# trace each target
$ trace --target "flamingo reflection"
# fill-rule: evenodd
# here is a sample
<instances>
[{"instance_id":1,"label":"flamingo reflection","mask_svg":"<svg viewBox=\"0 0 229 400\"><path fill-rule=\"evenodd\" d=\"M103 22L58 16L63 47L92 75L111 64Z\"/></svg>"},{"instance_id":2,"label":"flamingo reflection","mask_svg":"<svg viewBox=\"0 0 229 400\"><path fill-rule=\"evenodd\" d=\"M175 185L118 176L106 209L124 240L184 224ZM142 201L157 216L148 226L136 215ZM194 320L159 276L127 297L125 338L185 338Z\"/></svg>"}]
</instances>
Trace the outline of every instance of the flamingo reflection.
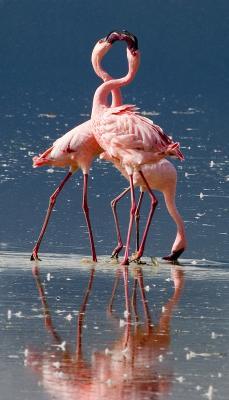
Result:
<instances>
[{"instance_id":1,"label":"flamingo reflection","mask_svg":"<svg viewBox=\"0 0 229 400\"><path fill-rule=\"evenodd\" d=\"M147 299L142 268L138 267L134 269L134 275L131 298L129 295L129 285L128 268L117 269L111 297L108 307L108 315L115 323L120 324L120 318L114 310L114 303L119 282L123 279L124 285L126 317L122 324L123 328L119 328L122 333L111 345L109 349L104 349L100 351L93 351L89 358L84 357L82 338L84 320L87 310L88 299L92 291L95 274L95 269L91 270L78 317L77 326L76 351L72 352L57 332L53 324L48 305L39 275L39 271L37 267L33 270L43 307L45 325L54 342L55 346L47 349L42 353L29 350L26 361L28 366L38 373L44 387L52 398L65 400L105 400L150 399L157 399L160 394L169 393L173 380L172 366L168 363L160 361L167 356L170 343L170 325L173 312L180 298L184 282L184 275L182 270L176 267L171 270L171 276L174 283L174 292L168 301L164 304L163 309L157 323L153 324L150 312L149 303ZM140 293L141 302L139 302L138 293Z\"/></svg>"}]
</instances>

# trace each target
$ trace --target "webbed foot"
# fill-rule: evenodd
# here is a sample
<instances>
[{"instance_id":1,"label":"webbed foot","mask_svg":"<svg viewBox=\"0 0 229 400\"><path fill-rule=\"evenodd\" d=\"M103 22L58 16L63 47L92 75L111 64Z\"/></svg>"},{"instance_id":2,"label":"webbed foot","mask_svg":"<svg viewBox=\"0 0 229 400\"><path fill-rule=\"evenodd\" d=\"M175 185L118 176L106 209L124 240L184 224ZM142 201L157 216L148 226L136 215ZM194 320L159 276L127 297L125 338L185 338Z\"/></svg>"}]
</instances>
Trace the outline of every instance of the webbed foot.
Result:
<instances>
[{"instance_id":1,"label":"webbed foot","mask_svg":"<svg viewBox=\"0 0 229 400\"><path fill-rule=\"evenodd\" d=\"M168 256L164 256L163 259L164 260L169 261L175 263L183 252L184 252L185 248L181 248L180 250L172 251Z\"/></svg>"}]
</instances>

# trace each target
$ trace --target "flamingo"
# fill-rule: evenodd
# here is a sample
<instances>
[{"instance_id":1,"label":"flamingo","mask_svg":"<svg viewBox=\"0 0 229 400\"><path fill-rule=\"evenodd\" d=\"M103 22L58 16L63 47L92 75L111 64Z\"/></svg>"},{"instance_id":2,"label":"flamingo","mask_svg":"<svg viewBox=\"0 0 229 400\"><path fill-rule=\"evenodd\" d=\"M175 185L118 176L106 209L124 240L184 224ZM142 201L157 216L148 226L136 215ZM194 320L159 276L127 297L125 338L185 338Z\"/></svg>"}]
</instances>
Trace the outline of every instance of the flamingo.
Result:
<instances>
[{"instance_id":1,"label":"flamingo","mask_svg":"<svg viewBox=\"0 0 229 400\"><path fill-rule=\"evenodd\" d=\"M94 138L91 119L77 126L55 141L52 146L43 153L33 158L33 167L37 167L49 165L61 167L69 167L68 173L50 197L49 203L44 222L37 241L32 251L31 260L39 260L38 252L50 218L52 210L56 202L56 200L66 183L79 168L82 170L84 179L83 184L83 197L82 206L85 216L89 235L92 257L95 263L97 259L92 230L89 213L87 197L88 185L88 177L90 166L94 158L102 152L102 149ZM129 46L135 38L125 33L118 36L111 42L105 38L98 41L93 50L93 66L97 75L106 81L112 78L101 68L101 60L108 51L116 40L128 40ZM121 92L115 89L112 93L113 94L111 107L117 107L122 103Z\"/></svg>"},{"instance_id":2,"label":"flamingo","mask_svg":"<svg viewBox=\"0 0 229 400\"><path fill-rule=\"evenodd\" d=\"M177 171L173 164L168 159L163 159L157 162L142 165L142 171L147 182L151 190L156 190L162 192L168 212L174 221L177 229L176 236L170 254L163 257L164 260L176 262L185 249L187 245L184 222L177 208L175 199L176 197ZM135 214L137 236L136 245L137 250L135 255L131 258L139 263L144 251L147 235L149 228L157 202L152 203L147 222L140 245L139 244L139 214L140 208L143 198L144 192L148 190L147 185L138 171L134 171L133 176L133 185L136 187L140 187L140 196L137 208ZM118 243L112 253L113 258L118 256L123 247L120 229L116 210L117 204L129 191L131 187L128 187L110 203L111 205L115 221ZM112 162L115 166L128 181L129 177L125 169L118 159L109 157L107 153L102 153L100 157Z\"/></svg>"},{"instance_id":3,"label":"flamingo","mask_svg":"<svg viewBox=\"0 0 229 400\"><path fill-rule=\"evenodd\" d=\"M151 209L143 236L142 243L145 243L146 238L151 220L157 204L157 200L151 189L149 184L144 175L143 170L143 165L159 161L167 156L174 156L183 161L184 157L179 148L179 143L175 142L163 132L163 130L149 119L139 115L136 107L128 104L110 108L108 104L108 99L109 93L113 90L129 84L134 78L137 72L140 62L140 55L136 41L127 41L127 57L129 68L128 72L123 78L108 80L98 87L94 95L91 117L94 135L98 143L104 150L104 157L112 161L116 158L126 171L130 183L131 199L130 219L127 236L124 258L121 265L129 265L129 248L134 215L136 211L136 204L134 190L133 174L136 169L148 191L151 201ZM115 40L120 40L120 33L116 32L113 32L105 39L112 44Z\"/></svg>"},{"instance_id":4,"label":"flamingo","mask_svg":"<svg viewBox=\"0 0 229 400\"><path fill-rule=\"evenodd\" d=\"M187 244L183 219L177 209L175 199L176 192L177 174L176 170L172 163L167 159L163 159L157 162L157 158L155 154L155 163L145 164L142 167L146 179L152 191L153 190L157 190L163 193L167 209L176 224L177 230L176 237L172 247L171 252L168 256L163 257L165 260L174 262L178 259L185 249ZM139 262L143 254L148 230L150 222L153 216L153 206L150 212L148 219L148 223L142 238L141 244L139 247L139 214L144 192L148 190L145 183L139 174L135 171L133 176L134 186L139 186L141 192L138 205L135 215L137 236L137 251L132 260ZM118 201L129 192L130 187L125 190L111 202L112 209L114 216L118 240L118 244L112 253L112 257L117 257L123 247L116 209ZM92 55L92 64L95 71L104 81L108 81L112 79L103 69L97 56L99 50L97 47L101 46L101 41L99 41L94 48ZM108 38L112 35L113 40L119 37L125 38L127 44L132 38L131 46L137 46L137 37L127 31L119 32L113 31L106 37ZM125 169L117 158L109 156L108 152L103 152L99 157L111 162L121 173L124 177L128 179L128 176ZM122 104L121 88L116 88L112 93L112 106L114 107ZM156 208L157 200L155 200L154 204ZM130 56L134 57L133 52L131 52Z\"/></svg>"}]
</instances>

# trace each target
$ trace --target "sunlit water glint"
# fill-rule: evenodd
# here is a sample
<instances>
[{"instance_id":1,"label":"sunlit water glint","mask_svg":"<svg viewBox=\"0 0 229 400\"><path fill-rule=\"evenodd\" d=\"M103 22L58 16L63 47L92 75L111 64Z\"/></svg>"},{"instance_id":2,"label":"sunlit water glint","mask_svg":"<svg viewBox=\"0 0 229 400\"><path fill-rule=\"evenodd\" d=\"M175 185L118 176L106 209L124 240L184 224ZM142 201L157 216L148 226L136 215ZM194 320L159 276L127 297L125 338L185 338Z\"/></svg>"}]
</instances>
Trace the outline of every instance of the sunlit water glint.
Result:
<instances>
[{"instance_id":1,"label":"sunlit water glint","mask_svg":"<svg viewBox=\"0 0 229 400\"><path fill-rule=\"evenodd\" d=\"M180 266L171 266L159 260L157 264L147 260L147 264L141 266L133 265L125 269L121 269L106 257L100 258L98 265L93 266L79 258L60 255L56 256L52 255L46 257L42 264L33 265L32 272L25 254L12 256L6 253L0 255L5 264L1 269L1 335L2 339L1 366L4 370L1 379L2 392L5 400L12 398L22 399L29 398L32 392L34 399L64 398L69 399L104 399L108 397L116 399L149 399L164 396L173 399L182 399L185 390L188 399L199 398L206 395L210 398L225 398L228 388L226 378L228 367L228 354L226 348L228 337L228 302L221 302L222 293L228 290L228 266L218 263L187 260L182 260ZM14 386L10 385L12 373L15 377ZM124 281L128 282L128 288L125 292Z\"/></svg>"}]
</instances>

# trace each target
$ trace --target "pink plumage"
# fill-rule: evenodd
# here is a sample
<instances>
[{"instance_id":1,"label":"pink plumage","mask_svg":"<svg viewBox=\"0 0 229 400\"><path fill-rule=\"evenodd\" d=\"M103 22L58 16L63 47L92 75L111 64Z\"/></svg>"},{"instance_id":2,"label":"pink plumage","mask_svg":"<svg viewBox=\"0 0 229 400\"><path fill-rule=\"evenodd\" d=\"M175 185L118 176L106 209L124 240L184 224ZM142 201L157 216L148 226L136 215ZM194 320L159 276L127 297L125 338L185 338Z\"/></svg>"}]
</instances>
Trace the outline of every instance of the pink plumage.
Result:
<instances>
[{"instance_id":1,"label":"pink plumage","mask_svg":"<svg viewBox=\"0 0 229 400\"><path fill-rule=\"evenodd\" d=\"M89 120L77 126L55 141L51 147L43 153L33 158L33 166L38 167L48 165L62 167L69 167L73 173L79 168L82 169L83 173L88 173L92 161L102 150L96 141L92 134L91 120Z\"/></svg>"},{"instance_id":2,"label":"pink plumage","mask_svg":"<svg viewBox=\"0 0 229 400\"><path fill-rule=\"evenodd\" d=\"M161 127L155 124L149 119L139 114L138 107L129 104L116 107L108 107L108 96L111 91L126 85L132 81L137 72L140 60L140 54L138 51L132 52L127 48L127 55L129 66L129 70L126 76L122 78L105 82L97 89L94 96L92 112L92 124L95 137L100 146L112 157L118 158L122 164L126 166L127 169L137 167L155 160L155 155L161 156L161 158L169 156L174 156L183 161L184 157L180 150L179 143L172 140L169 136L165 134Z\"/></svg>"},{"instance_id":3,"label":"pink plumage","mask_svg":"<svg viewBox=\"0 0 229 400\"><path fill-rule=\"evenodd\" d=\"M93 125L96 139L111 157L119 158L120 162L138 166L154 160L154 156L159 153L164 156L175 156L183 161L184 157L179 148L179 143L175 142L168 136L164 132L161 127L155 124L149 119L142 116L138 113L137 108L133 105L124 105L122 106L109 108L103 112L99 118L95 117L93 121ZM128 161L126 161L126 156L128 155Z\"/></svg>"},{"instance_id":4,"label":"pink plumage","mask_svg":"<svg viewBox=\"0 0 229 400\"><path fill-rule=\"evenodd\" d=\"M134 78L138 69L140 61L140 54L137 47L136 41L133 46L127 46L128 73L122 78L110 80L105 82L98 87L94 95L91 119L94 134L97 141L104 150L105 157L115 160L124 168L129 178L131 194L131 204L129 226L128 230L124 258L121 265L127 265L129 262L128 258L129 252L131 234L136 207L134 188L134 179L133 174L137 169L148 191L151 201L151 209L143 236L142 243L144 244L147 236L151 220L157 204L157 200L150 187L149 183L144 175L142 167L146 164L156 162L168 156L174 156L183 161L184 157L181 152L179 143L174 141L163 132L162 128L154 124L151 120L140 115L136 107L128 104L117 107L109 107L108 102L109 95L112 91L120 89L121 87L129 84Z\"/></svg>"}]
</instances>

